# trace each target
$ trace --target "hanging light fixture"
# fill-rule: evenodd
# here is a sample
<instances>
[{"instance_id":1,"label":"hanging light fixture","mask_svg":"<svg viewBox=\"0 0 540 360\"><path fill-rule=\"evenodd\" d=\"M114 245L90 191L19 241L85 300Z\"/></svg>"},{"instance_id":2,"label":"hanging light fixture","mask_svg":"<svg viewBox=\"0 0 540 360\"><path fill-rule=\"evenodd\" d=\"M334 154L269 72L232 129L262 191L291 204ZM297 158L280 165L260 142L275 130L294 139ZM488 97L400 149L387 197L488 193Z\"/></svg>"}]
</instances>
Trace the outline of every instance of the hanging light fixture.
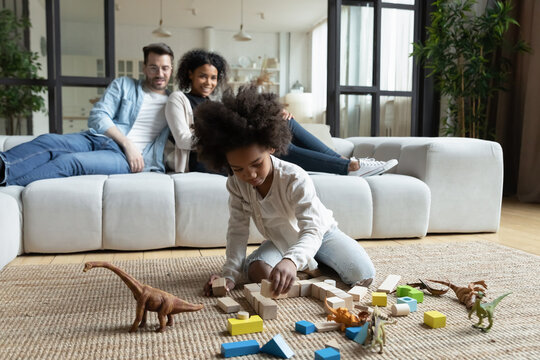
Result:
<instances>
[{"instance_id":1,"label":"hanging light fixture","mask_svg":"<svg viewBox=\"0 0 540 360\"><path fill-rule=\"evenodd\" d=\"M252 40L252 36L245 32L244 33L243 26L243 4L244 0L241 0L241 20L240 31L233 36L233 38L237 41L248 41Z\"/></svg>"},{"instance_id":2,"label":"hanging light fixture","mask_svg":"<svg viewBox=\"0 0 540 360\"><path fill-rule=\"evenodd\" d=\"M173 34L171 32L163 28L162 9L162 0L160 0L160 18L159 27L152 31L152 35L153 34L158 37L169 37Z\"/></svg>"}]
</instances>

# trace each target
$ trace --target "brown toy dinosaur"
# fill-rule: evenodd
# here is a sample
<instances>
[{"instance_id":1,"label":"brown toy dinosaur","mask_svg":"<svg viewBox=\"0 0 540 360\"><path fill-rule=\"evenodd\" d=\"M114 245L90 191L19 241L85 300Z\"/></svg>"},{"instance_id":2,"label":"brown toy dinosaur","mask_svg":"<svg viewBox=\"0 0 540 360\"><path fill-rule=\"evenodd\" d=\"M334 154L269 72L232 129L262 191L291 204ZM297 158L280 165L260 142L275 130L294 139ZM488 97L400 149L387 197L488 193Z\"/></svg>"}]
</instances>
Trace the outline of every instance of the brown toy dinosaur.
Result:
<instances>
[{"instance_id":1,"label":"brown toy dinosaur","mask_svg":"<svg viewBox=\"0 0 540 360\"><path fill-rule=\"evenodd\" d=\"M449 282L442 281L436 280L427 280L429 281L445 285L452 289L456 295L461 304L465 304L466 308L469 309L474 305L477 296L479 292L485 293L487 289L487 285L484 280L469 283L467 287L463 287L457 286Z\"/></svg>"},{"instance_id":2,"label":"brown toy dinosaur","mask_svg":"<svg viewBox=\"0 0 540 360\"><path fill-rule=\"evenodd\" d=\"M325 298L325 306L330 313L327 317L327 320L332 321L332 320L336 322L341 324L341 331L345 331L346 327L353 327L361 325L360 320L356 315L350 313L347 308L343 307L336 309L330 308Z\"/></svg>"},{"instance_id":3,"label":"brown toy dinosaur","mask_svg":"<svg viewBox=\"0 0 540 360\"><path fill-rule=\"evenodd\" d=\"M182 312L193 311L197 311L203 308L202 304L197 305L189 303L173 295L166 292L141 283L129 275L119 268L107 262L99 261L85 263L84 273L95 267L101 267L106 268L116 273L131 290L137 302L135 321L128 332L136 332L138 328L145 326L147 318L147 311L152 311L157 312L160 325L155 332L162 332L166 329L165 325L169 326L173 326L173 319L172 315ZM164 318L168 319L167 323Z\"/></svg>"}]
</instances>

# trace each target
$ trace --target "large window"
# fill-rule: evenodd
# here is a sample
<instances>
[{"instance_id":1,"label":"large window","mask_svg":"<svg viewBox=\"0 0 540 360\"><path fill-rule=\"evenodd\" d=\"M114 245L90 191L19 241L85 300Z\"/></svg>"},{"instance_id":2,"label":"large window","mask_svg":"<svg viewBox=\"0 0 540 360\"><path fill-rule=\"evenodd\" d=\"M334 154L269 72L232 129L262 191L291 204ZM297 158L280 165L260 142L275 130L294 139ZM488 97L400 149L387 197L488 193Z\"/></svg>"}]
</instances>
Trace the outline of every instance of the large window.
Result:
<instances>
[{"instance_id":1,"label":"large window","mask_svg":"<svg viewBox=\"0 0 540 360\"><path fill-rule=\"evenodd\" d=\"M334 134L341 137L364 136L408 136L417 134L417 92L416 75L417 67L409 55L412 50L412 43L418 39L418 24L420 20L420 0L329 0L328 93L327 123L331 126Z\"/></svg>"},{"instance_id":2,"label":"large window","mask_svg":"<svg viewBox=\"0 0 540 360\"><path fill-rule=\"evenodd\" d=\"M77 132L86 128L86 119L94 101L114 77L114 0L47 0L43 1L15 0L0 2L0 9L5 8L15 11L18 17L28 17L33 26L25 38L25 48L38 54L38 60L42 65L39 74L40 80L17 77L0 78L0 84L15 87L34 85L45 85L47 90L44 96L47 105L46 113L36 111L21 127L20 134L61 133Z\"/></svg>"}]
</instances>

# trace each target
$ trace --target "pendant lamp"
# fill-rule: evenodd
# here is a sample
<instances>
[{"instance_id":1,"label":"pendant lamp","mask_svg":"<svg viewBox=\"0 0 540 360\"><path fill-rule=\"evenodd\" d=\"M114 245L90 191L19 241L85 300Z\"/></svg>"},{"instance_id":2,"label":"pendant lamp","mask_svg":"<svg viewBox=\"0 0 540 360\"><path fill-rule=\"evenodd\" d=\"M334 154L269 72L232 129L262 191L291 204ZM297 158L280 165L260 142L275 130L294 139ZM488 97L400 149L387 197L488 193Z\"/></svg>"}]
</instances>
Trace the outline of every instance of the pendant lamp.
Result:
<instances>
[{"instance_id":1,"label":"pendant lamp","mask_svg":"<svg viewBox=\"0 0 540 360\"><path fill-rule=\"evenodd\" d=\"M160 18L159 27L152 31L152 35L153 34L158 37L169 37L173 34L171 32L163 28L162 9L162 0L160 0Z\"/></svg>"},{"instance_id":2,"label":"pendant lamp","mask_svg":"<svg viewBox=\"0 0 540 360\"><path fill-rule=\"evenodd\" d=\"M244 0L241 0L241 18L240 31L233 36L233 38L237 41L248 41L252 40L252 36L245 32L244 33L243 26L243 4Z\"/></svg>"}]
</instances>

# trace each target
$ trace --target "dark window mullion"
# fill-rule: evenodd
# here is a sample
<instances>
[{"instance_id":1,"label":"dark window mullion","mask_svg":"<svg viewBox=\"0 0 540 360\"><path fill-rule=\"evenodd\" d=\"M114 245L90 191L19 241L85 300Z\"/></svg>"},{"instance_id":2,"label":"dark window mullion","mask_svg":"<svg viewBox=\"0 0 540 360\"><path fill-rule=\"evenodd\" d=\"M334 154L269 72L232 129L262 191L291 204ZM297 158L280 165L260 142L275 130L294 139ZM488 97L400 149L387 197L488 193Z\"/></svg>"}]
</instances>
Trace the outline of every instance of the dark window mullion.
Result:
<instances>
[{"instance_id":1,"label":"dark window mullion","mask_svg":"<svg viewBox=\"0 0 540 360\"><path fill-rule=\"evenodd\" d=\"M330 128L332 136L339 136L340 128L339 120L340 116L339 111L340 81L340 40L341 18L340 14L342 5L342 0L328 0L328 35L327 42L328 46L327 63L327 108L326 121Z\"/></svg>"},{"instance_id":2,"label":"dark window mullion","mask_svg":"<svg viewBox=\"0 0 540 360\"><path fill-rule=\"evenodd\" d=\"M373 52L373 85L376 90L372 97L371 127L371 136L379 136L380 100L380 60L381 46L380 42L381 36L381 0L376 0L374 4L374 36L373 43L374 47Z\"/></svg>"},{"instance_id":3,"label":"dark window mullion","mask_svg":"<svg viewBox=\"0 0 540 360\"><path fill-rule=\"evenodd\" d=\"M114 0L104 0L105 28L105 76L109 83L115 78L115 23L114 19L115 9L114 10L115 4Z\"/></svg>"}]
</instances>

